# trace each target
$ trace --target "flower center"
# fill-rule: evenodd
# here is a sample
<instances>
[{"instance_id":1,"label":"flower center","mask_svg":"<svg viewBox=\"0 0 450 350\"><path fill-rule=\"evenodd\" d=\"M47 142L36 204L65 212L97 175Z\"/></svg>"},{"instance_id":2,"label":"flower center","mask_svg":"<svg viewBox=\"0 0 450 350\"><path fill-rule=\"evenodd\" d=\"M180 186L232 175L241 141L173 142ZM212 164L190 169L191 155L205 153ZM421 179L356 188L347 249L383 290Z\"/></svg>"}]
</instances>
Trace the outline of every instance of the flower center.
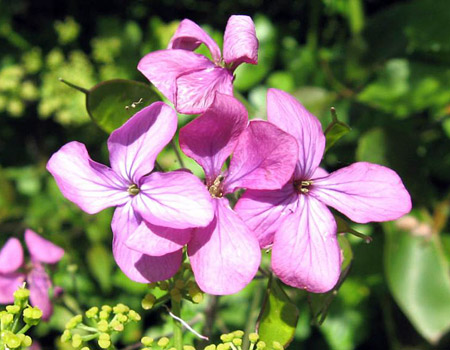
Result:
<instances>
[{"instance_id":1,"label":"flower center","mask_svg":"<svg viewBox=\"0 0 450 350\"><path fill-rule=\"evenodd\" d=\"M140 191L140 190L136 184L133 184L129 186L127 190L128 193L133 196L137 195Z\"/></svg>"},{"instance_id":2,"label":"flower center","mask_svg":"<svg viewBox=\"0 0 450 350\"><path fill-rule=\"evenodd\" d=\"M295 180L293 184L296 191L300 194L307 194L309 191L309 185L310 187L313 183L313 181L309 180Z\"/></svg>"},{"instance_id":3,"label":"flower center","mask_svg":"<svg viewBox=\"0 0 450 350\"><path fill-rule=\"evenodd\" d=\"M208 189L210 191L209 192L213 198L219 198L223 197L223 195L222 182L224 178L223 175L219 175L214 181L212 185L210 185Z\"/></svg>"}]
</instances>

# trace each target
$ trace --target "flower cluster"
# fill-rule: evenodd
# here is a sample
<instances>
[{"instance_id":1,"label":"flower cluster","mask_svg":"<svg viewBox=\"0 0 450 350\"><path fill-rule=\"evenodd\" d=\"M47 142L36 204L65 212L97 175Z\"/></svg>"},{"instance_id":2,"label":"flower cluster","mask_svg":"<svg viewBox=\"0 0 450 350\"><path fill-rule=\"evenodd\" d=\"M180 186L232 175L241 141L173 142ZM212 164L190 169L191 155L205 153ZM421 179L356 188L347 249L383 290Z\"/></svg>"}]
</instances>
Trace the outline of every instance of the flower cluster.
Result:
<instances>
[{"instance_id":1,"label":"flower cluster","mask_svg":"<svg viewBox=\"0 0 450 350\"><path fill-rule=\"evenodd\" d=\"M64 250L40 236L34 231L27 229L24 235L26 245L30 254L30 263L24 266L24 255L21 243L18 239L13 237L9 239L0 251L0 303L5 304L14 301L14 291L26 281L30 292L30 301L31 305L39 307L42 312L42 318L47 321L52 314L53 309L49 295L50 290L52 290L52 283L45 269L45 264L54 264L58 262L64 254Z\"/></svg>"},{"instance_id":2,"label":"flower cluster","mask_svg":"<svg viewBox=\"0 0 450 350\"><path fill-rule=\"evenodd\" d=\"M290 95L278 90L269 90L267 100L268 121L249 119L246 109L233 95L233 72L240 63L257 64L258 41L252 19L246 16L231 16L225 31L223 54L208 34L190 20L183 20L166 49L150 53L139 62L138 69L161 91L180 113L201 114L178 132L180 149L203 168L205 177L203 182L185 169L169 172L154 171L156 156L173 138L177 129L177 114L168 104L157 102L141 110L111 134L108 140L110 167L92 161L83 143L69 142L52 156L47 165L64 196L92 215L107 207L116 207L111 225L113 234L113 254L118 265L129 278L139 282L156 282L171 278L180 268L186 250L196 282L202 291L212 294L230 294L239 291L253 279L259 267L262 248L272 247L272 269L287 284L314 292L325 292L334 286L340 274L341 254L336 236L337 232L335 219L327 207L331 206L357 222L393 220L407 213L411 207L410 197L397 174L388 168L368 163L357 163L329 174L319 167L325 148L325 138L318 120ZM212 61L192 51L204 43L211 53ZM234 209L230 203L238 190L246 190ZM154 300L148 295L148 304Z\"/></svg>"},{"instance_id":3,"label":"flower cluster","mask_svg":"<svg viewBox=\"0 0 450 350\"><path fill-rule=\"evenodd\" d=\"M25 333L33 326L36 326L40 321L43 315L42 311L37 307L30 306L28 302L30 295L30 290L21 287L13 293L13 305L7 305L6 310L0 312L0 326L1 330L0 335L0 350L6 350L10 349L19 350L29 348L32 344L32 338Z\"/></svg>"}]
</instances>

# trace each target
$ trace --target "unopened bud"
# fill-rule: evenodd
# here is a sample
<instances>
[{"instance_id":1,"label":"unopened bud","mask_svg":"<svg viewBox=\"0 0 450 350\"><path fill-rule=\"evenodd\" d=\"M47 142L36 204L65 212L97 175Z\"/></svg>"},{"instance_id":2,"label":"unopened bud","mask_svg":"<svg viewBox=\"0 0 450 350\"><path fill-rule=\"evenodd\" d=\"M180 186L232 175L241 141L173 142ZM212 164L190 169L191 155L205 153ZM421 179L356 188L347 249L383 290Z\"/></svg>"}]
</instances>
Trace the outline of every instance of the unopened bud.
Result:
<instances>
[{"instance_id":1,"label":"unopened bud","mask_svg":"<svg viewBox=\"0 0 450 350\"><path fill-rule=\"evenodd\" d=\"M97 315L99 310L98 307L94 307L96 306L92 307L88 310L85 313L87 318L95 318Z\"/></svg>"},{"instance_id":2,"label":"unopened bud","mask_svg":"<svg viewBox=\"0 0 450 350\"><path fill-rule=\"evenodd\" d=\"M179 289L175 288L173 288L170 292L171 297L174 301L179 302L181 301L182 297L182 296Z\"/></svg>"},{"instance_id":3,"label":"unopened bud","mask_svg":"<svg viewBox=\"0 0 450 350\"><path fill-rule=\"evenodd\" d=\"M66 329L61 336L61 342L68 342L70 339L71 341L72 335L70 331Z\"/></svg>"},{"instance_id":4,"label":"unopened bud","mask_svg":"<svg viewBox=\"0 0 450 350\"><path fill-rule=\"evenodd\" d=\"M177 279L175 282L175 287L181 290L182 289L184 288L185 284L183 280L181 279Z\"/></svg>"},{"instance_id":5,"label":"unopened bud","mask_svg":"<svg viewBox=\"0 0 450 350\"><path fill-rule=\"evenodd\" d=\"M237 346L241 346L242 344L242 339L238 338L236 338L232 340L232 343Z\"/></svg>"},{"instance_id":6,"label":"unopened bud","mask_svg":"<svg viewBox=\"0 0 450 350\"><path fill-rule=\"evenodd\" d=\"M135 311L134 310L130 310L128 313L128 316L130 320L135 321L136 321L136 322L141 320L141 316Z\"/></svg>"},{"instance_id":7,"label":"unopened bud","mask_svg":"<svg viewBox=\"0 0 450 350\"><path fill-rule=\"evenodd\" d=\"M207 346L203 349L206 350L216 350L216 345L212 344L211 344Z\"/></svg>"},{"instance_id":8,"label":"unopened bud","mask_svg":"<svg viewBox=\"0 0 450 350\"><path fill-rule=\"evenodd\" d=\"M253 333L249 334L249 339L251 343L256 343L259 339L259 335L256 333Z\"/></svg>"},{"instance_id":9,"label":"unopened bud","mask_svg":"<svg viewBox=\"0 0 450 350\"><path fill-rule=\"evenodd\" d=\"M108 329L109 324L108 323L106 320L100 320L97 324L97 329L101 332L106 332Z\"/></svg>"},{"instance_id":10,"label":"unopened bud","mask_svg":"<svg viewBox=\"0 0 450 350\"><path fill-rule=\"evenodd\" d=\"M109 334L105 333L101 333L99 337L98 344L102 349L106 349L110 347L111 343Z\"/></svg>"},{"instance_id":11,"label":"unopened bud","mask_svg":"<svg viewBox=\"0 0 450 350\"><path fill-rule=\"evenodd\" d=\"M256 344L256 348L259 350L261 349L261 350L266 348L266 343L264 341L260 341Z\"/></svg>"},{"instance_id":12,"label":"unopened bud","mask_svg":"<svg viewBox=\"0 0 450 350\"><path fill-rule=\"evenodd\" d=\"M160 289L163 290L168 290L169 286L168 282L166 281L160 281L158 284Z\"/></svg>"},{"instance_id":13,"label":"unopened bud","mask_svg":"<svg viewBox=\"0 0 450 350\"><path fill-rule=\"evenodd\" d=\"M77 315L73 317L66 323L65 329L73 329L77 327L82 321L82 317L81 315Z\"/></svg>"},{"instance_id":14,"label":"unopened bud","mask_svg":"<svg viewBox=\"0 0 450 350\"><path fill-rule=\"evenodd\" d=\"M196 350L193 346L189 345L184 345L183 348L183 350Z\"/></svg>"},{"instance_id":15,"label":"unopened bud","mask_svg":"<svg viewBox=\"0 0 450 350\"><path fill-rule=\"evenodd\" d=\"M144 298L141 303L141 305L144 310L148 310L152 308L154 305L156 301L156 297L152 294L148 293Z\"/></svg>"},{"instance_id":16,"label":"unopened bud","mask_svg":"<svg viewBox=\"0 0 450 350\"><path fill-rule=\"evenodd\" d=\"M42 311L37 307L27 307L23 312L23 318L25 323L31 325L37 325L42 316Z\"/></svg>"},{"instance_id":17,"label":"unopened bud","mask_svg":"<svg viewBox=\"0 0 450 350\"><path fill-rule=\"evenodd\" d=\"M121 314L125 313L129 311L129 307L121 303L120 303L113 307L113 312L116 314L122 313Z\"/></svg>"},{"instance_id":18,"label":"unopened bud","mask_svg":"<svg viewBox=\"0 0 450 350\"><path fill-rule=\"evenodd\" d=\"M221 341L225 343L228 342L232 341L234 336L233 337L233 333L230 333L226 334L222 334L220 337Z\"/></svg>"},{"instance_id":19,"label":"unopened bud","mask_svg":"<svg viewBox=\"0 0 450 350\"><path fill-rule=\"evenodd\" d=\"M282 344L276 341L273 341L272 346L273 349L276 350L284 350L284 347L281 345Z\"/></svg>"},{"instance_id":20,"label":"unopened bud","mask_svg":"<svg viewBox=\"0 0 450 350\"><path fill-rule=\"evenodd\" d=\"M78 334L74 334L72 338L72 346L76 348L80 347L82 343L82 339L80 335Z\"/></svg>"},{"instance_id":21,"label":"unopened bud","mask_svg":"<svg viewBox=\"0 0 450 350\"><path fill-rule=\"evenodd\" d=\"M15 334L9 331L4 331L2 334L2 338L3 342L7 345L8 348L13 349L19 348L21 344L21 339Z\"/></svg>"},{"instance_id":22,"label":"unopened bud","mask_svg":"<svg viewBox=\"0 0 450 350\"><path fill-rule=\"evenodd\" d=\"M167 337L163 337L158 340L157 345L163 348L167 347L170 341L169 340Z\"/></svg>"},{"instance_id":23,"label":"unopened bud","mask_svg":"<svg viewBox=\"0 0 450 350\"><path fill-rule=\"evenodd\" d=\"M7 308L6 309L8 313L12 314L16 314L20 312L20 306L16 305L9 305L5 307Z\"/></svg>"},{"instance_id":24,"label":"unopened bud","mask_svg":"<svg viewBox=\"0 0 450 350\"><path fill-rule=\"evenodd\" d=\"M153 344L154 339L150 337L146 336L141 339L141 342L144 346L149 347Z\"/></svg>"}]
</instances>

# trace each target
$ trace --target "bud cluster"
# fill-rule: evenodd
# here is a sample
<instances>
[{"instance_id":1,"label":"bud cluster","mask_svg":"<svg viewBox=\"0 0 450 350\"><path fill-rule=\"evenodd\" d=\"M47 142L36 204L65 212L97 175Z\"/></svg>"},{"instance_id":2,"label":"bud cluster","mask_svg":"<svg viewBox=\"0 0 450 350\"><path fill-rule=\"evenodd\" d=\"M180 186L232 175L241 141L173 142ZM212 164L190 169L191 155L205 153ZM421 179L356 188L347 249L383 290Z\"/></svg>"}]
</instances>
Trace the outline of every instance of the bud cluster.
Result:
<instances>
[{"instance_id":1,"label":"bud cluster","mask_svg":"<svg viewBox=\"0 0 450 350\"><path fill-rule=\"evenodd\" d=\"M242 345L244 341L244 332L241 330L237 330L231 333L223 334L220 337L221 343L217 344L210 344L203 348L203 350L242 350ZM147 337L143 337L140 342L145 346L139 350L176 350L176 347L170 347L170 340L166 337L161 337L156 343L153 338ZM248 335L249 345L248 350L263 350L267 349L280 350L284 350L284 347L278 342L274 341L271 347L267 347L266 343L259 339L259 335L256 333L251 333ZM196 350L195 346L188 345L184 345L182 350Z\"/></svg>"},{"instance_id":2,"label":"bud cluster","mask_svg":"<svg viewBox=\"0 0 450 350\"><path fill-rule=\"evenodd\" d=\"M179 272L171 279L149 284L150 292L146 295L142 301L142 308L148 310L167 301L169 299L179 302L184 299L196 304L200 303L203 299L203 293L195 282L192 272L191 267L189 263L184 263Z\"/></svg>"},{"instance_id":3,"label":"bud cluster","mask_svg":"<svg viewBox=\"0 0 450 350\"><path fill-rule=\"evenodd\" d=\"M120 303L115 306L104 305L100 308L95 306L86 311L84 315L77 315L71 318L67 323L64 331L61 337L61 342L71 342L72 347L83 350L89 350L87 342L95 340L100 348L105 349L110 349L114 348L111 338L112 334L122 332L127 324L131 322L136 322L141 320L141 316L135 311Z\"/></svg>"},{"instance_id":4,"label":"bud cluster","mask_svg":"<svg viewBox=\"0 0 450 350\"><path fill-rule=\"evenodd\" d=\"M25 334L31 327L37 325L42 317L42 311L36 307L31 307L28 302L30 293L28 289L22 287L14 292L14 305L6 305L6 310L0 312L0 350L19 350L30 347L32 344L32 340L29 336Z\"/></svg>"}]
</instances>

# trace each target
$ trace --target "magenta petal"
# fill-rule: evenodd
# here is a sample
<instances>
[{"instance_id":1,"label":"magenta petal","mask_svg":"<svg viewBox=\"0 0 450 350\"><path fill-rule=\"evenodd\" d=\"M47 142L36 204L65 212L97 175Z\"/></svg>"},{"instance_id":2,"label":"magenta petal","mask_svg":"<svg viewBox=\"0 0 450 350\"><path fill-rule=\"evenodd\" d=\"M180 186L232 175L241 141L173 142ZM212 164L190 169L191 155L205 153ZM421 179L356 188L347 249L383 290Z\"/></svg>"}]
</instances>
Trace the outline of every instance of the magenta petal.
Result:
<instances>
[{"instance_id":1,"label":"magenta petal","mask_svg":"<svg viewBox=\"0 0 450 350\"><path fill-rule=\"evenodd\" d=\"M355 222L364 223L375 221L387 221L396 219L411 211L411 199L400 178L394 171L386 167L374 164L363 162L358 162L334 172L327 177L314 180L311 195L315 197L319 200L341 212Z\"/></svg>"},{"instance_id":2,"label":"magenta petal","mask_svg":"<svg viewBox=\"0 0 450 350\"><path fill-rule=\"evenodd\" d=\"M141 59L137 67L140 72L166 96L172 103L176 104L176 79L182 74L203 69L215 67L215 65L206 57L189 51L178 49L174 50L162 50L149 53Z\"/></svg>"},{"instance_id":3,"label":"magenta petal","mask_svg":"<svg viewBox=\"0 0 450 350\"><path fill-rule=\"evenodd\" d=\"M252 20L249 16L237 15L229 17L224 36L224 44L223 55L225 63L228 64L233 63L233 68L237 67L240 63L245 62L253 64L257 64L258 58L258 40L256 36L255 26Z\"/></svg>"},{"instance_id":4,"label":"magenta petal","mask_svg":"<svg viewBox=\"0 0 450 350\"><path fill-rule=\"evenodd\" d=\"M267 106L268 120L276 125L284 131L292 135L296 138L299 147L298 162L295 178L306 179L310 179L314 171L319 165L323 155L325 146L325 138L319 120L303 107L297 100L287 93L276 89L269 89L267 96Z\"/></svg>"},{"instance_id":5,"label":"magenta petal","mask_svg":"<svg viewBox=\"0 0 450 350\"><path fill-rule=\"evenodd\" d=\"M329 174L326 170L320 167L318 167L314 172L311 177L312 179L316 179L324 177L327 177Z\"/></svg>"},{"instance_id":6,"label":"magenta petal","mask_svg":"<svg viewBox=\"0 0 450 350\"><path fill-rule=\"evenodd\" d=\"M25 279L25 275L21 273L11 272L6 274L0 273L0 304L9 304L14 302L14 298L13 294L23 283Z\"/></svg>"},{"instance_id":7,"label":"magenta petal","mask_svg":"<svg viewBox=\"0 0 450 350\"><path fill-rule=\"evenodd\" d=\"M126 241L127 247L141 253L153 256L160 256L177 251L183 248L185 244L187 244L191 238L191 233L192 229L186 229L182 230L158 226L142 221L138 228L130 235Z\"/></svg>"},{"instance_id":8,"label":"magenta petal","mask_svg":"<svg viewBox=\"0 0 450 350\"><path fill-rule=\"evenodd\" d=\"M29 251L33 260L36 260L43 263L53 264L58 262L62 258L64 254L64 250L62 248L43 238L33 231L29 229L26 229L25 234L25 241Z\"/></svg>"},{"instance_id":9,"label":"magenta petal","mask_svg":"<svg viewBox=\"0 0 450 350\"><path fill-rule=\"evenodd\" d=\"M90 214L96 213L106 208L123 204L128 200L127 185L113 170L106 166L91 160L84 144L77 142L70 142L64 146L52 156L47 164L47 169L54 177L63 195L68 199L78 205L81 209Z\"/></svg>"},{"instance_id":10,"label":"magenta petal","mask_svg":"<svg viewBox=\"0 0 450 350\"><path fill-rule=\"evenodd\" d=\"M192 239L188 246L188 253L197 284L206 293L217 295L233 294L245 287L254 278L260 263L261 255L257 239L233 210L229 207L228 200L224 198L214 200L216 209L216 216L209 226L205 228L198 228L194 230Z\"/></svg>"},{"instance_id":11,"label":"magenta petal","mask_svg":"<svg viewBox=\"0 0 450 350\"><path fill-rule=\"evenodd\" d=\"M27 278L28 287L30 291L30 302L32 306L36 306L43 312L42 319L46 321L49 319L53 312L53 307L49 295L49 291L52 286L50 279L48 275L45 270L41 264L37 263L33 267Z\"/></svg>"},{"instance_id":12,"label":"magenta petal","mask_svg":"<svg viewBox=\"0 0 450 350\"><path fill-rule=\"evenodd\" d=\"M296 140L292 136L266 121L251 121L249 126L242 134L233 155L230 165L229 170L224 182L224 187L226 192L232 192L237 188L262 189L268 190L281 188L292 177L298 153Z\"/></svg>"},{"instance_id":13,"label":"magenta petal","mask_svg":"<svg viewBox=\"0 0 450 350\"><path fill-rule=\"evenodd\" d=\"M211 197L205 185L195 176L190 173L183 171L175 171L166 173L155 172L143 178L140 185L140 193L134 197L132 203L134 209L141 215L143 219L154 225L162 226L181 229L208 225L211 221L214 215L211 201Z\"/></svg>"},{"instance_id":14,"label":"magenta petal","mask_svg":"<svg viewBox=\"0 0 450 350\"><path fill-rule=\"evenodd\" d=\"M169 42L168 49L181 49L193 51L202 43L206 45L210 51L213 59L217 63L219 63L221 56L219 47L213 39L200 27L195 23L188 19L183 19L180 23L175 33Z\"/></svg>"},{"instance_id":15,"label":"magenta petal","mask_svg":"<svg viewBox=\"0 0 450 350\"><path fill-rule=\"evenodd\" d=\"M300 195L298 209L286 218L275 235L272 253L272 268L275 274L287 285L317 293L323 293L332 289L337 282L340 274L341 254L336 235L336 223L330 211L320 202L308 196Z\"/></svg>"},{"instance_id":16,"label":"magenta petal","mask_svg":"<svg viewBox=\"0 0 450 350\"><path fill-rule=\"evenodd\" d=\"M153 170L155 160L160 151L169 143L177 129L177 116L175 111L163 102L155 102L134 115L122 126L118 129L112 132L108 140L108 147L110 154L111 168L123 177L135 184L138 184L140 178Z\"/></svg>"},{"instance_id":17,"label":"magenta petal","mask_svg":"<svg viewBox=\"0 0 450 350\"><path fill-rule=\"evenodd\" d=\"M8 240L5 244L0 251L0 274L5 274L10 273L15 271L21 267L23 263L23 250L20 241L16 238L13 237L8 239Z\"/></svg>"},{"instance_id":18,"label":"magenta petal","mask_svg":"<svg viewBox=\"0 0 450 350\"><path fill-rule=\"evenodd\" d=\"M131 279L137 282L144 283L159 281L171 278L178 270L181 264L182 258L182 250L177 251L161 256L153 256L145 255L129 248L124 244L131 234L136 231L141 221L134 212L130 203L116 208L111 225L113 233L113 254L116 262L124 273Z\"/></svg>"},{"instance_id":19,"label":"magenta petal","mask_svg":"<svg viewBox=\"0 0 450 350\"><path fill-rule=\"evenodd\" d=\"M273 243L273 237L287 215L297 210L297 201L298 195L295 190L292 183L288 183L281 190L246 190L235 205L234 209L247 225L254 233L257 237L261 248L266 248Z\"/></svg>"},{"instance_id":20,"label":"magenta petal","mask_svg":"<svg viewBox=\"0 0 450 350\"><path fill-rule=\"evenodd\" d=\"M175 107L180 113L193 114L203 113L213 102L216 92L217 92L227 95L233 95L233 89L232 85L233 79L233 75L227 70L223 68L214 66L206 69L188 72L179 76L176 82L177 87Z\"/></svg>"},{"instance_id":21,"label":"magenta petal","mask_svg":"<svg viewBox=\"0 0 450 350\"><path fill-rule=\"evenodd\" d=\"M204 114L194 120L180 130L179 140L181 148L186 155L197 161L204 169L208 185L211 184L220 173L222 166L227 158L233 151L237 143L239 137L247 125L248 119L247 111L243 105L233 97L221 94L217 94L213 103Z\"/></svg>"}]
</instances>

